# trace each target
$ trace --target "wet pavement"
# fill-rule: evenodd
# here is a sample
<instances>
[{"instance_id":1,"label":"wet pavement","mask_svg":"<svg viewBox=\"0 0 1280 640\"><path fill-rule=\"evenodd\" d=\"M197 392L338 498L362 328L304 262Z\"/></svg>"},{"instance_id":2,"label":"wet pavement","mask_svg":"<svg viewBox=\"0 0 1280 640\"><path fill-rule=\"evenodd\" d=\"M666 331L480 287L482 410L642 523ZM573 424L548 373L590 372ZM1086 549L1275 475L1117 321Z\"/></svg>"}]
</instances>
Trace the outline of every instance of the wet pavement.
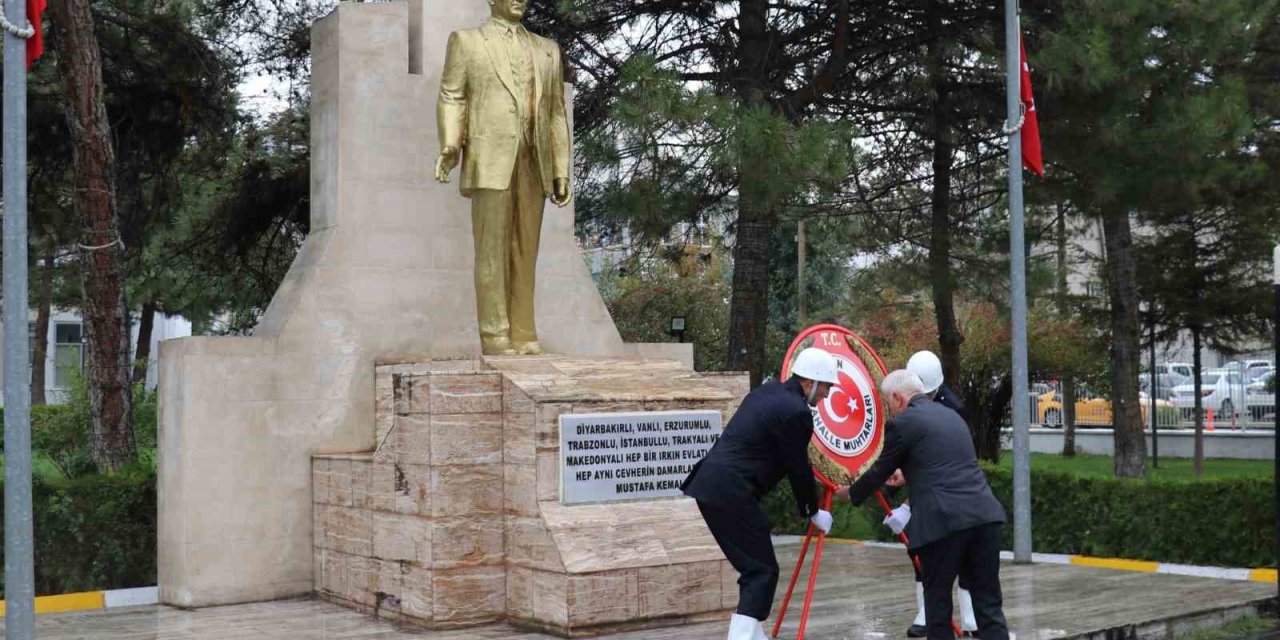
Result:
<instances>
[{"instance_id":1,"label":"wet pavement","mask_svg":"<svg viewBox=\"0 0 1280 640\"><path fill-rule=\"evenodd\" d=\"M1001 568L1006 615L1020 640L1095 636L1158 638L1187 631L1189 623L1212 624L1244 614L1251 604L1276 595L1276 585L1060 565L1006 565ZM193 610L156 606L37 616L37 636L42 640L402 640L413 638L440 640L551 640L548 636L499 625L448 631L401 628L321 601L304 599ZM914 583L904 551L847 544L827 545L805 637L814 640L882 640L902 637L915 612ZM608 635L609 640L723 640L727 625L716 623ZM780 637L795 638L804 582L803 578ZM778 550L784 573L778 596L779 603L799 547L789 544Z\"/></svg>"}]
</instances>

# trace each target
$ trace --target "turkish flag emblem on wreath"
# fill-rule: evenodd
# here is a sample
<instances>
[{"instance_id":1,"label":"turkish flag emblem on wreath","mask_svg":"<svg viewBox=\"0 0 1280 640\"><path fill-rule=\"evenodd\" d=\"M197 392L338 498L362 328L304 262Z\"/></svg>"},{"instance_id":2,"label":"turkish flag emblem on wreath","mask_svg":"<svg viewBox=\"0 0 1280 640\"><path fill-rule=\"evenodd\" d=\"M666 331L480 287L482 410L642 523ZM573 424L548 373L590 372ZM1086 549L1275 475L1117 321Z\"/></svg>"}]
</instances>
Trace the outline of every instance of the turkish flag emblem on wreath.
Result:
<instances>
[{"instance_id":1,"label":"turkish flag emblem on wreath","mask_svg":"<svg viewBox=\"0 0 1280 640\"><path fill-rule=\"evenodd\" d=\"M838 384L832 388L826 399L813 408L814 429L810 450L810 460L816 473L833 484L846 484L859 477L876 461L883 447L885 416L879 393L879 382L887 373L883 363L866 342L854 332L836 325L817 325L802 332L793 342L785 359L781 379L786 380L789 376L793 357L805 348L816 347L832 355L836 361Z\"/></svg>"}]
</instances>

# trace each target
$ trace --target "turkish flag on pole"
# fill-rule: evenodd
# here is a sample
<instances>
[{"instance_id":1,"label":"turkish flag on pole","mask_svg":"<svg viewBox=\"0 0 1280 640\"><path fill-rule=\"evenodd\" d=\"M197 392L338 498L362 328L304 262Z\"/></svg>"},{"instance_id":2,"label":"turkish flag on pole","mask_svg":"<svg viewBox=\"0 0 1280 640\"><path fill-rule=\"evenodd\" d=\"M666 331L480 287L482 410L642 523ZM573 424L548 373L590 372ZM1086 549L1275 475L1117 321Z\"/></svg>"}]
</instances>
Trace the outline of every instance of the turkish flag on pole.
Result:
<instances>
[{"instance_id":1,"label":"turkish flag on pole","mask_svg":"<svg viewBox=\"0 0 1280 640\"><path fill-rule=\"evenodd\" d=\"M34 35L27 40L26 55L26 65L29 70L32 63L43 54L44 49L41 22L41 16L47 5L47 0L26 0L26 8L27 18L34 29Z\"/></svg>"},{"instance_id":2,"label":"turkish flag on pole","mask_svg":"<svg viewBox=\"0 0 1280 640\"><path fill-rule=\"evenodd\" d=\"M1031 78L1025 49L1020 36L1020 60L1021 64L1020 97L1024 113L1024 120L1020 132L1023 166L1043 178L1043 166L1037 114L1031 83Z\"/></svg>"}]
</instances>

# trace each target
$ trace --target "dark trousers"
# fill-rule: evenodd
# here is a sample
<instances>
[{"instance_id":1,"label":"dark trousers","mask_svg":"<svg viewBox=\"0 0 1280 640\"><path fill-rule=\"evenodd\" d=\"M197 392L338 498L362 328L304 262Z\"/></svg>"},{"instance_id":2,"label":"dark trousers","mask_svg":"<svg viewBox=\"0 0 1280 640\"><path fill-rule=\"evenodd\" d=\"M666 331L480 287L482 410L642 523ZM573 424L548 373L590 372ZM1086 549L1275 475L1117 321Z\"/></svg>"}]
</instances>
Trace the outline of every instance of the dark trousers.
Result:
<instances>
[{"instance_id":1,"label":"dark trousers","mask_svg":"<svg viewBox=\"0 0 1280 640\"><path fill-rule=\"evenodd\" d=\"M923 578L921 572L920 567L916 565L915 559L916 557L916 553L908 549L908 556L911 562L916 582L923 582ZM959 577L959 588L966 590L969 590L968 584L965 576L962 573Z\"/></svg>"},{"instance_id":2,"label":"dark trousers","mask_svg":"<svg viewBox=\"0 0 1280 640\"><path fill-rule=\"evenodd\" d=\"M1002 523L993 523L955 532L918 549L922 564L925 610L929 640L951 640L955 637L951 626L952 612L952 588L958 576L966 584L972 598L978 628L984 640L1009 640L1007 624L1002 611L1002 598L999 580L999 570Z\"/></svg>"},{"instance_id":3,"label":"dark trousers","mask_svg":"<svg viewBox=\"0 0 1280 640\"><path fill-rule=\"evenodd\" d=\"M711 533L729 562L739 574L739 602L735 611L739 614L763 621L769 617L779 575L779 567L773 548L767 517L758 504L750 503L730 508L697 500L697 505Z\"/></svg>"}]
</instances>

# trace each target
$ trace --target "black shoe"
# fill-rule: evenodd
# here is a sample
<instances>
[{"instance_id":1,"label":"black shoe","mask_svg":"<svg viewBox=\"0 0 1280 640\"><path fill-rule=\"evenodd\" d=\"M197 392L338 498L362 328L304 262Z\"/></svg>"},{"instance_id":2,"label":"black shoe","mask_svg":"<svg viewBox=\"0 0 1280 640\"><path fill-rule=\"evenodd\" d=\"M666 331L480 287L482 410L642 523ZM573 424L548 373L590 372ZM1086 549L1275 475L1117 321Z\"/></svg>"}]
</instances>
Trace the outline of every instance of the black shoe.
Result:
<instances>
[{"instance_id":1,"label":"black shoe","mask_svg":"<svg viewBox=\"0 0 1280 640\"><path fill-rule=\"evenodd\" d=\"M912 638L923 638L927 637L927 627L920 625L911 625L907 631L907 637Z\"/></svg>"}]
</instances>

